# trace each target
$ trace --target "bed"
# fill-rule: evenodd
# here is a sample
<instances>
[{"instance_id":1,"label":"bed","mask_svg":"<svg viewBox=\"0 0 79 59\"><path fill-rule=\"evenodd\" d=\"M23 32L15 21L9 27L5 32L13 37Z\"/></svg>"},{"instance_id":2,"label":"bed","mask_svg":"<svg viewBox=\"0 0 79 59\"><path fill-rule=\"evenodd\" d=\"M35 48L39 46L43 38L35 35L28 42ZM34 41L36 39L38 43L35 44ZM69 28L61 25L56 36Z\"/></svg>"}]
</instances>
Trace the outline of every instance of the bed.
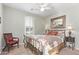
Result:
<instances>
[{"instance_id":1,"label":"bed","mask_svg":"<svg viewBox=\"0 0 79 59\"><path fill-rule=\"evenodd\" d=\"M51 55L52 53L59 53L60 49L62 49L64 47L64 40L63 40L64 39L64 32L63 31L61 31L62 32L62 34L57 35L54 33L55 35L53 35L51 34L51 35L47 34L46 35L24 35L25 38L26 39L26 42L25 45L26 45L26 47L30 48L33 53L38 54L40 55L41 54L42 55L43 54L43 55L48 55L48 54ZM55 31L54 31L55 32Z\"/></svg>"}]
</instances>

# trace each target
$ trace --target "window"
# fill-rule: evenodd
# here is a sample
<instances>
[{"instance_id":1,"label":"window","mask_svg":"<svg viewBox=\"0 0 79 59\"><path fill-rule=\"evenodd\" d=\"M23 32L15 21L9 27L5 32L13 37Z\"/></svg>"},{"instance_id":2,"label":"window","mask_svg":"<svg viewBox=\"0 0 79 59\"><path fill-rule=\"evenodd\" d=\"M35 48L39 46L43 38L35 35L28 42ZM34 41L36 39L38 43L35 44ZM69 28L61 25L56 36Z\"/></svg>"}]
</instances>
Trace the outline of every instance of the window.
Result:
<instances>
[{"instance_id":1,"label":"window","mask_svg":"<svg viewBox=\"0 0 79 59\"><path fill-rule=\"evenodd\" d=\"M33 26L34 28L33 23L33 18L30 16L26 16L25 19L25 34L33 34L34 30L33 32Z\"/></svg>"}]
</instances>

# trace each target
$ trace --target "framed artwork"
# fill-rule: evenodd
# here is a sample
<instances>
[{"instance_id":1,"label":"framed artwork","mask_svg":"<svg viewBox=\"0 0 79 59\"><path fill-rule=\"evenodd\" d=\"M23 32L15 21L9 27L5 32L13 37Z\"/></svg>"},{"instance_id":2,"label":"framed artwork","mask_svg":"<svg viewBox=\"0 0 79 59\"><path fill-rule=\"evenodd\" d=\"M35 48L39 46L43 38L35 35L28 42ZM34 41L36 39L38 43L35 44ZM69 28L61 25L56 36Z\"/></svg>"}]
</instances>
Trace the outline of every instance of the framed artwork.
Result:
<instances>
[{"instance_id":1,"label":"framed artwork","mask_svg":"<svg viewBox=\"0 0 79 59\"><path fill-rule=\"evenodd\" d=\"M66 16L64 15L62 16L61 16L54 18L51 19L51 28L64 28L66 25Z\"/></svg>"}]
</instances>

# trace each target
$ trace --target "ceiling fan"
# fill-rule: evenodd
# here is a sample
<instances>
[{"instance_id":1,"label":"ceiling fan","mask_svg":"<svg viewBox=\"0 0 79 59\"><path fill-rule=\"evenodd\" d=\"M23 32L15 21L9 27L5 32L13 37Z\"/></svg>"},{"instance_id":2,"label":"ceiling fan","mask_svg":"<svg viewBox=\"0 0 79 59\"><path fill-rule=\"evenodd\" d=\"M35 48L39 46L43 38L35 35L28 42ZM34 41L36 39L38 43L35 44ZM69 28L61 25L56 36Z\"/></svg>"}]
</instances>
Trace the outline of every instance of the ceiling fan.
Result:
<instances>
[{"instance_id":1,"label":"ceiling fan","mask_svg":"<svg viewBox=\"0 0 79 59\"><path fill-rule=\"evenodd\" d=\"M52 8L51 4L45 3L40 3L35 5L37 5L37 8L31 8L31 11L37 10L43 12L46 10L50 10Z\"/></svg>"}]
</instances>

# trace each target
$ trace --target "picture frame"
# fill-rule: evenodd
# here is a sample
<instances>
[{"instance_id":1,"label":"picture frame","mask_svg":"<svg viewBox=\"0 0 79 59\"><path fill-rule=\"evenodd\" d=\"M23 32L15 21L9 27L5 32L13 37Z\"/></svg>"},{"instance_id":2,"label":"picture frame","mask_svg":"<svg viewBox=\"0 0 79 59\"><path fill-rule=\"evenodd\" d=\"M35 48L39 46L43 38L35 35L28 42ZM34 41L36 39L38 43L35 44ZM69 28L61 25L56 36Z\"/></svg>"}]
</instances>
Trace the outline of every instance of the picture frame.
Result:
<instances>
[{"instance_id":1,"label":"picture frame","mask_svg":"<svg viewBox=\"0 0 79 59\"><path fill-rule=\"evenodd\" d=\"M66 15L64 15L62 16L56 17L51 19L51 28L65 28L66 24Z\"/></svg>"}]
</instances>

